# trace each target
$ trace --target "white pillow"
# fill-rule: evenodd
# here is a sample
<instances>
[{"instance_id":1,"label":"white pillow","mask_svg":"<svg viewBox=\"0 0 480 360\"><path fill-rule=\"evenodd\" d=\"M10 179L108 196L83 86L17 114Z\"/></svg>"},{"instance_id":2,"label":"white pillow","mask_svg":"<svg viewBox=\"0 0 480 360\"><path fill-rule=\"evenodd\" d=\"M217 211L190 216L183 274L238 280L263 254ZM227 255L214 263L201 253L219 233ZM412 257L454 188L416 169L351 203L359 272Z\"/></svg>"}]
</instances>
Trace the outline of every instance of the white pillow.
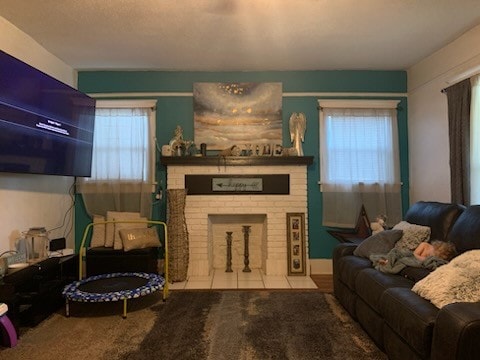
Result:
<instances>
[{"instance_id":1,"label":"white pillow","mask_svg":"<svg viewBox=\"0 0 480 360\"><path fill-rule=\"evenodd\" d=\"M409 223L405 221L401 221L401 222L394 226L393 229L397 230L402 230L403 232L402 236L399 241L395 245L395 249L406 250L414 250L421 242L428 241L430 238L431 231L430 227L413 224Z\"/></svg>"},{"instance_id":2,"label":"white pillow","mask_svg":"<svg viewBox=\"0 0 480 360\"><path fill-rule=\"evenodd\" d=\"M109 221L113 221L117 217L119 220L123 218L132 219L130 218L135 217L139 218L140 214L136 212L125 212L111 211L107 211L106 220ZM105 247L113 247L114 245L115 228L115 224L113 223L107 223L106 226L105 243Z\"/></svg>"},{"instance_id":3,"label":"white pillow","mask_svg":"<svg viewBox=\"0 0 480 360\"><path fill-rule=\"evenodd\" d=\"M105 221L105 217L100 215L93 215L93 224L94 222L92 236L90 243L90 247L101 247L105 246L105 224L101 224L95 225L95 223L101 222Z\"/></svg>"},{"instance_id":4,"label":"white pillow","mask_svg":"<svg viewBox=\"0 0 480 360\"><path fill-rule=\"evenodd\" d=\"M420 296L430 301L439 308L451 303L460 302L476 302L480 301L480 282L477 280L480 279L480 250L470 250L456 257L449 263L438 268L413 286L412 290Z\"/></svg>"}]
</instances>

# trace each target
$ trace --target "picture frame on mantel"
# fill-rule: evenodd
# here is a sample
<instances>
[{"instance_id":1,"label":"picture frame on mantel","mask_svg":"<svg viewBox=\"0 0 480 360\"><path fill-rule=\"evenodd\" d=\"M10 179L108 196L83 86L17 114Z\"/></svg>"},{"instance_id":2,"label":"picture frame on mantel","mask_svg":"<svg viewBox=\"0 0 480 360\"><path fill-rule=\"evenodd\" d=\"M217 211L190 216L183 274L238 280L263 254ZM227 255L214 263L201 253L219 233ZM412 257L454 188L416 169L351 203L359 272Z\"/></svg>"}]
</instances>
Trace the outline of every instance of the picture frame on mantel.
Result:
<instances>
[{"instance_id":1,"label":"picture frame on mantel","mask_svg":"<svg viewBox=\"0 0 480 360\"><path fill-rule=\"evenodd\" d=\"M286 213L287 221L287 243L288 265L288 276L296 275L305 276L306 274L306 256L305 233L305 213Z\"/></svg>"}]
</instances>

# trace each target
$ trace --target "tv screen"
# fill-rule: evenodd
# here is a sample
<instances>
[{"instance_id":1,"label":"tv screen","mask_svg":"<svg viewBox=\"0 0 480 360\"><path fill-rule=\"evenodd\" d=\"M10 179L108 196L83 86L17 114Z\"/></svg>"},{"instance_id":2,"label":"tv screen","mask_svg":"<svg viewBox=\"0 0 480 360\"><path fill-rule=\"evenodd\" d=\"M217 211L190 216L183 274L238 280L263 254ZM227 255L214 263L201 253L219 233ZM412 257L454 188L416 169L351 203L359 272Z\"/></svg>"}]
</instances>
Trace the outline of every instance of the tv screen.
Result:
<instances>
[{"instance_id":1,"label":"tv screen","mask_svg":"<svg viewBox=\"0 0 480 360\"><path fill-rule=\"evenodd\" d=\"M86 177L91 176L91 167L95 110L95 100L75 89L59 81L0 50L0 171L5 172L41 174Z\"/></svg>"}]
</instances>

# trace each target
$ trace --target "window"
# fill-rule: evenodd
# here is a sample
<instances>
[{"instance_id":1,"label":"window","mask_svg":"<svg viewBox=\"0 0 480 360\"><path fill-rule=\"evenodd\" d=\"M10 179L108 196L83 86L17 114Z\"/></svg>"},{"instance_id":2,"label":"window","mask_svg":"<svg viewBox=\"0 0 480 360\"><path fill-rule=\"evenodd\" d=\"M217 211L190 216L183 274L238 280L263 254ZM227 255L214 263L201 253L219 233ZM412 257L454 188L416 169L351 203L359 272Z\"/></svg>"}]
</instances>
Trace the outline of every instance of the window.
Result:
<instances>
[{"instance_id":1,"label":"window","mask_svg":"<svg viewBox=\"0 0 480 360\"><path fill-rule=\"evenodd\" d=\"M104 108L100 107L96 111L94 137L94 146L92 164L92 179L101 180L144 181L148 181L150 175L149 162L149 115L150 109L146 108Z\"/></svg>"},{"instance_id":2,"label":"window","mask_svg":"<svg viewBox=\"0 0 480 360\"><path fill-rule=\"evenodd\" d=\"M401 219L398 138L396 108L398 101L356 100L320 100L320 180L323 203L323 224L329 226L352 227L363 204L371 218L380 214L386 215L393 222Z\"/></svg>"},{"instance_id":3,"label":"window","mask_svg":"<svg viewBox=\"0 0 480 360\"><path fill-rule=\"evenodd\" d=\"M98 101L96 110L92 162L92 177L80 180L80 188L87 210L91 214L104 214L108 210L141 212L145 216L149 216L151 209L151 194L153 190L154 179L155 147L155 101L110 101Z\"/></svg>"}]
</instances>

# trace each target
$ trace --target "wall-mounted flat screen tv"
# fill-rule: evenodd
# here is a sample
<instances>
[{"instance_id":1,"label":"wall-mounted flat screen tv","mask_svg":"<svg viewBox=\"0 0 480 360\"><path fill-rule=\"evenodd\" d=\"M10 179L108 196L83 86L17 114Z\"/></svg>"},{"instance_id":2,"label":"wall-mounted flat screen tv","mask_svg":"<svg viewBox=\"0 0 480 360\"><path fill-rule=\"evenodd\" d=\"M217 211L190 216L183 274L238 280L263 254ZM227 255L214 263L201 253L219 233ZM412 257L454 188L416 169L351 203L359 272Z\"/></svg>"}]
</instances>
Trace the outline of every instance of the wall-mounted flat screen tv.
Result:
<instances>
[{"instance_id":1,"label":"wall-mounted flat screen tv","mask_svg":"<svg viewBox=\"0 0 480 360\"><path fill-rule=\"evenodd\" d=\"M95 108L95 100L83 93L61 82L0 50L0 171L5 172L87 177L91 176L91 169Z\"/></svg>"}]
</instances>

